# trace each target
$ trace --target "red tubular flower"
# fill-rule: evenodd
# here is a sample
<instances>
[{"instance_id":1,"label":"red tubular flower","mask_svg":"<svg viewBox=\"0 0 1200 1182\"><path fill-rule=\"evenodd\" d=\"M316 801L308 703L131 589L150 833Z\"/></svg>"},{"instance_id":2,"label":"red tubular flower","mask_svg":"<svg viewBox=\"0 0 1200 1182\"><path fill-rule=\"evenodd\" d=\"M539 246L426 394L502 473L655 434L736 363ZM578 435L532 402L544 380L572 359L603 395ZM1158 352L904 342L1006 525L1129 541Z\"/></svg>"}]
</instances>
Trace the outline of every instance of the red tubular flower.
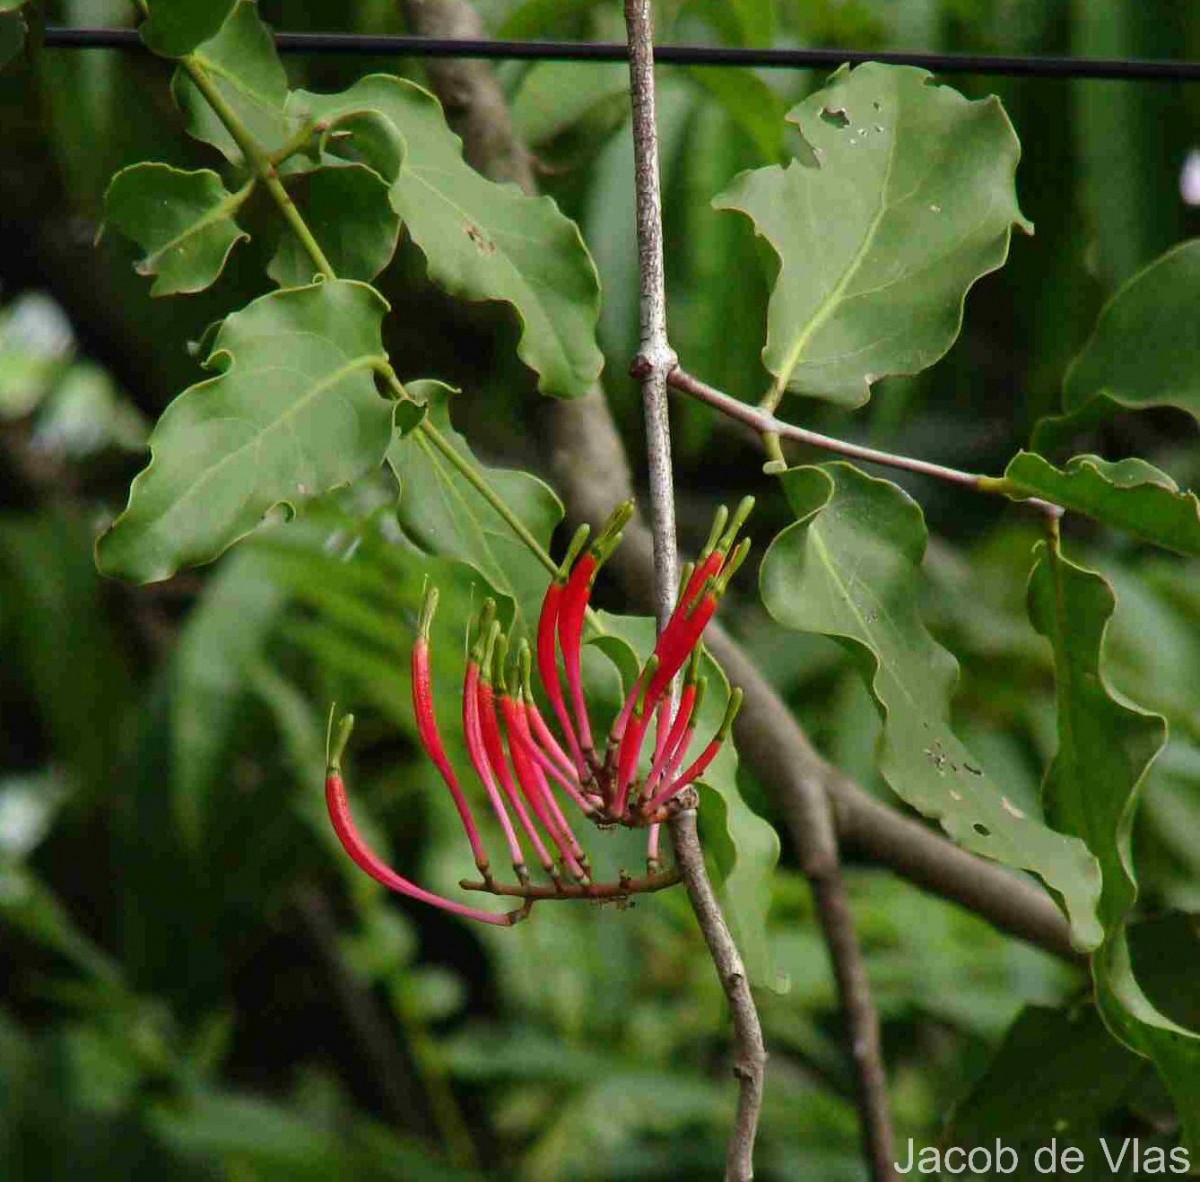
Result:
<instances>
[{"instance_id":1,"label":"red tubular flower","mask_svg":"<svg viewBox=\"0 0 1200 1182\"><path fill-rule=\"evenodd\" d=\"M506 913L491 913L439 896L416 885L387 866L367 845L354 823L341 773L341 757L354 724L353 715L346 715L341 720L337 739L328 758L325 789L327 807L333 827L343 847L355 863L375 880L392 890L457 915L500 926L509 926L523 916L524 908Z\"/></svg>"},{"instance_id":2,"label":"red tubular flower","mask_svg":"<svg viewBox=\"0 0 1200 1182\"><path fill-rule=\"evenodd\" d=\"M429 631L438 601L438 591L431 587L426 594L419 619L418 634L412 653L412 688L414 712L422 745L449 788L461 819L478 868L486 879L490 876L489 865L475 821L453 768L446 754L438 728L434 706L429 656Z\"/></svg>"},{"instance_id":3,"label":"red tubular flower","mask_svg":"<svg viewBox=\"0 0 1200 1182\"><path fill-rule=\"evenodd\" d=\"M498 625L492 621L494 602L488 600L479 625L479 636L468 660L463 690L463 729L469 756L478 776L483 783L489 799L507 842L514 870L521 881L528 881L528 875L521 846L496 783L483 738L478 697L481 664L485 656L490 657Z\"/></svg>"},{"instance_id":4,"label":"red tubular flower","mask_svg":"<svg viewBox=\"0 0 1200 1182\"><path fill-rule=\"evenodd\" d=\"M727 738L741 706L743 695L741 688L734 690L729 700L724 718L717 733L701 754L685 772L642 806L648 814L665 804L680 791L700 777L716 757Z\"/></svg>"},{"instance_id":5,"label":"red tubular flower","mask_svg":"<svg viewBox=\"0 0 1200 1182\"><path fill-rule=\"evenodd\" d=\"M462 886L523 899L521 908L498 916L427 892L388 868L365 844L353 823L339 766L351 719L344 720L327 769L326 800L335 831L351 858L370 875L394 890L457 914L503 926L519 921L539 898L623 899L637 892L661 889L678 880L678 870L662 872L659 866L660 824L694 799L677 797L707 771L726 741L741 702L741 690L733 691L720 727L697 758L680 773L694 737L708 680L700 676L704 632L750 544L734 542L752 503L746 500L731 517L722 507L697 562L686 569L675 609L612 724L604 752L596 753L582 678L582 644L595 575L619 543L633 504L621 504L589 545L586 527L577 532L544 598L533 649L522 639L513 671L509 662L509 644L488 599L475 625L463 679L461 716L467 753L504 838L519 883L511 887L495 882L470 804L445 749L435 716L430 667L430 629L437 602L436 589L426 592L412 653L413 702L420 742L449 789L483 881ZM593 883L590 862L563 808L576 807L599 826L647 827L647 877L634 879L623 872L616 883ZM531 674L535 657L541 683L559 727L557 736L536 702ZM532 882L521 839L527 839L552 886ZM676 704L670 687L685 665L682 691ZM651 722L657 722L650 755L643 752ZM638 777L643 757L651 763L646 776Z\"/></svg>"},{"instance_id":6,"label":"red tubular flower","mask_svg":"<svg viewBox=\"0 0 1200 1182\"><path fill-rule=\"evenodd\" d=\"M633 513L633 503L627 500L614 511L593 543L574 565L563 591L557 623L558 636L568 688L570 692L584 758L588 761L594 754L594 746L582 682L582 644L583 628L592 588L598 571L619 543L625 526ZM586 775L587 767L580 769Z\"/></svg>"},{"instance_id":7,"label":"red tubular flower","mask_svg":"<svg viewBox=\"0 0 1200 1182\"><path fill-rule=\"evenodd\" d=\"M540 865L554 880L558 877L554 862L528 812L511 774L505 753L503 739L496 713L496 703L489 672L490 661L484 668L477 690L478 708L482 734L488 759L523 829L533 846Z\"/></svg>"},{"instance_id":8,"label":"red tubular flower","mask_svg":"<svg viewBox=\"0 0 1200 1182\"><path fill-rule=\"evenodd\" d=\"M547 589L540 614L537 633L537 655L540 677L574 758L576 769L581 776L586 774L586 765L581 747L563 697L558 668L557 651L558 623L563 595L571 567L585 544L590 530L588 526L582 524L573 537L566 556Z\"/></svg>"}]
</instances>

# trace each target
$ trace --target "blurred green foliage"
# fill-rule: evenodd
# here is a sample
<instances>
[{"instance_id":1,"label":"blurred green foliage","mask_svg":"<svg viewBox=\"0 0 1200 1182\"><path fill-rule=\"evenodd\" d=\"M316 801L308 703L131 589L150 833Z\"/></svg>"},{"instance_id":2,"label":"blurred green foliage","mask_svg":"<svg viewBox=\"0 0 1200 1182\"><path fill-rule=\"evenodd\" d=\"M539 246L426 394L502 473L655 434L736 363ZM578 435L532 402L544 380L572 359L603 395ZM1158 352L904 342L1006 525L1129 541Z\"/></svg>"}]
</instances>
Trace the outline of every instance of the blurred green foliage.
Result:
<instances>
[{"instance_id":1,"label":"blurred green foliage","mask_svg":"<svg viewBox=\"0 0 1200 1182\"><path fill-rule=\"evenodd\" d=\"M368 482L204 570L140 591L100 580L91 559L94 530L119 507L149 420L197 374L182 342L199 339L215 313L268 289L253 243L238 249L212 294L153 303L125 244L94 239L108 177L145 157L197 166L169 100L165 67L146 56L88 50L17 59L0 77L0 709L0 1177L55 1179L612 1179L717 1177L732 1100L722 996L680 893L643 899L634 912L560 907L513 931L481 931L397 902L349 867L327 828L320 796L326 703L352 703L362 719L351 771L363 826L404 871L449 891L466 868L451 804L415 752L405 660L424 578L444 589L435 668L444 719L452 719L463 622L477 593L465 568L426 556L401 536L385 486ZM1063 375L1113 287L1200 224L1178 189L1186 152L1200 137L1200 90L1156 84L962 79L966 94L1001 93L1023 142L1018 193L1038 237L1014 242L1010 263L971 292L963 334L943 363L917 378L885 381L864 413L804 406L806 426L997 474L1043 415L1059 411ZM1082 977L869 866L849 869L854 908L880 1008L899 1138L935 1139L957 1103L954 1129L991 1129L1023 1112L1019 1062L1056 1044L1066 1019L1019 1011L1076 1001ZM736 173L796 149L775 116L821 81L815 73L662 69L661 109L673 341L695 374L747 397L767 384L759 353L771 264L747 225L708 204ZM1036 530L1021 513L914 480L934 534L926 563L926 621L964 665L954 724L1036 811L1040 774L1055 745L1051 653L1025 619L1024 590ZM679 0L661 5L663 36L674 40L1142 56L1200 56L1200 11L1163 0L1133 5L1055 0ZM1117 689L1169 718L1172 739L1151 773L1135 844L1145 912L1200 912L1200 600L1194 566L1082 524L1069 542L1117 587L1107 673ZM633 387L623 375L637 333L631 154L623 71L599 65L507 64L500 72L549 190L580 223L602 273L607 390L631 444L639 432ZM861 1179L856 1122L830 975L807 889L788 850L773 883L771 950L792 988L759 997L772 1056L762 1139L763 1178ZM488 463L539 468L532 377L514 361L515 323L495 306L457 307L432 291L410 243L380 283L395 308L388 351L464 387L455 422ZM832 643L783 633L746 601L736 611L740 635L827 755L883 796L872 757L880 725L858 678ZM1162 1131L1172 1119L1146 1065L1083 1037L1053 1063L1082 1128ZM683 535L702 537L714 500L764 488L752 446L701 407L676 409ZM1121 417L1083 439L1112 460L1137 452L1186 485L1200 478L1194 426L1167 410ZM1133 952L1156 1004L1183 1021L1199 958L1196 922L1174 917L1134 929ZM489 27L507 36L620 36L619 7L610 0L486 0ZM261 7L277 28L401 31L391 0L334 5L278 0ZM290 82L325 91L347 85L371 66L362 60L288 58ZM45 10L55 23L125 23L117 0L61 0ZM780 499L768 496L754 528L764 542L787 517ZM742 770L744 793L772 821L768 795ZM1076 1088L1094 1070L1106 1087Z\"/></svg>"}]
</instances>

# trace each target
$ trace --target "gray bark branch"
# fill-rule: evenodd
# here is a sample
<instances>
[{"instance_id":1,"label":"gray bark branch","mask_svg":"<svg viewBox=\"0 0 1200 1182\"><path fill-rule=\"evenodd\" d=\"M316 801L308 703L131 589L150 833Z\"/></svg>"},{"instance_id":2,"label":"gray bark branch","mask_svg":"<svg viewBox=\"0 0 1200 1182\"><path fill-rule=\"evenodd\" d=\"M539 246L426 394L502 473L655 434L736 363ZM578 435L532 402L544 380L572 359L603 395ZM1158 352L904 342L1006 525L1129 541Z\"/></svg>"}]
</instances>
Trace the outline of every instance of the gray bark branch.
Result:
<instances>
[{"instance_id":1,"label":"gray bark branch","mask_svg":"<svg viewBox=\"0 0 1200 1182\"><path fill-rule=\"evenodd\" d=\"M650 0L626 0L625 12L629 43L640 289L641 344L633 368L642 388L652 526L655 612L660 632L671 617L679 580L666 378L678 360L668 341L653 51L653 18ZM709 877L699 840L695 810L683 810L671 820L670 829L677 862L699 925L730 1006L734 1031L735 1071L739 1086L737 1111L727 1150L726 1177L730 1182L745 1182L753 1177L753 1154L762 1101L767 1056L758 1014L743 963Z\"/></svg>"}]
</instances>

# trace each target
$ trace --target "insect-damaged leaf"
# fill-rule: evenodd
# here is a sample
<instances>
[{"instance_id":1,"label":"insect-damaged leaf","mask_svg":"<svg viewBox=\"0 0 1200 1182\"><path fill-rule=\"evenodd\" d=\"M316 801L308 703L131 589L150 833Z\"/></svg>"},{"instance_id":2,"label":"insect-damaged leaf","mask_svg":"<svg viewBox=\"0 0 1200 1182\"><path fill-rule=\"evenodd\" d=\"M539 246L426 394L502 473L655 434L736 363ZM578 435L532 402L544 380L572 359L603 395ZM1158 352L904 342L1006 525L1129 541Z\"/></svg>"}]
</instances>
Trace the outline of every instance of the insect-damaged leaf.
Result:
<instances>
[{"instance_id":1,"label":"insect-damaged leaf","mask_svg":"<svg viewBox=\"0 0 1200 1182\"><path fill-rule=\"evenodd\" d=\"M452 295L470 300L501 300L513 306L522 322L517 355L538 374L541 392L562 397L582 396L598 376L603 362L595 338L599 308L599 286L595 268L575 224L563 215L551 198L526 196L514 186L489 182L462 160L460 140L448 128L438 99L417 85L391 76L371 75L341 94L323 95L297 90L288 104L297 117L339 120L356 113L374 112L390 121L405 144L403 158L391 186L391 204L425 257L430 278Z\"/></svg>"},{"instance_id":2,"label":"insect-damaged leaf","mask_svg":"<svg viewBox=\"0 0 1200 1182\"><path fill-rule=\"evenodd\" d=\"M1004 264L1012 226L1033 230L1019 211L1013 182L1020 146L998 98L970 102L920 69L871 63L837 72L827 87L800 103L787 117L800 128L812 158L743 173L713 204L745 213L779 256L780 270L770 301L764 363L776 379L774 387L857 407L868 399L871 383L886 375L916 373L942 357L958 335L966 292L978 278Z\"/></svg>"},{"instance_id":3,"label":"insect-damaged leaf","mask_svg":"<svg viewBox=\"0 0 1200 1182\"><path fill-rule=\"evenodd\" d=\"M372 368L386 360L379 333L386 303L370 286L348 281L333 281L265 295L226 318L218 330L206 365L219 374L186 390L166 410L150 438L151 462L133 481L128 507L97 543L97 562L102 572L144 583L167 578L182 566L209 561L252 530L275 505L294 505L349 481L382 462L391 435L392 405L376 393Z\"/></svg>"},{"instance_id":4,"label":"insect-damaged leaf","mask_svg":"<svg viewBox=\"0 0 1200 1182\"><path fill-rule=\"evenodd\" d=\"M759 574L763 599L772 617L789 628L831 636L845 646L866 680L885 724L878 755L881 774L896 793L923 814L937 820L957 842L977 853L1037 874L1063 899L1076 945L1092 949L1103 936L1095 913L1101 882L1097 862L1080 839L1056 832L1017 807L949 728L950 702L958 667L952 655L933 640L918 612L918 571L928 535L919 507L896 485L866 476L846 463L788 469L781 478L797 521L774 539Z\"/></svg>"}]
</instances>

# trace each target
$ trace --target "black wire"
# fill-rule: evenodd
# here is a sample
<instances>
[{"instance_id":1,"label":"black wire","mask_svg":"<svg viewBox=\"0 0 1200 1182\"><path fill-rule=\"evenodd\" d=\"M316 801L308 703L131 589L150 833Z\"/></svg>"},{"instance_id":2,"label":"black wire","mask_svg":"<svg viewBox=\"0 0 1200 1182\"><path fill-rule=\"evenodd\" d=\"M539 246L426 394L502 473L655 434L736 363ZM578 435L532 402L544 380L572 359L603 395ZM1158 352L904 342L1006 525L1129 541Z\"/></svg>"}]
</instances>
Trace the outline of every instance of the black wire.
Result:
<instances>
[{"instance_id":1,"label":"black wire","mask_svg":"<svg viewBox=\"0 0 1200 1182\"><path fill-rule=\"evenodd\" d=\"M774 49L689 45L657 45L655 61L673 64L783 68L819 67L870 61L921 66L936 73L1186 82L1200 80L1200 62L1139 59L1099 59L1039 56L1009 56L831 49ZM314 54L439 57L519 60L626 61L626 45L615 42L535 41L449 39L404 35L372 35L333 33L275 33L275 41L279 51ZM53 48L142 48L142 43L135 29L48 27L44 31L44 45Z\"/></svg>"}]
</instances>

